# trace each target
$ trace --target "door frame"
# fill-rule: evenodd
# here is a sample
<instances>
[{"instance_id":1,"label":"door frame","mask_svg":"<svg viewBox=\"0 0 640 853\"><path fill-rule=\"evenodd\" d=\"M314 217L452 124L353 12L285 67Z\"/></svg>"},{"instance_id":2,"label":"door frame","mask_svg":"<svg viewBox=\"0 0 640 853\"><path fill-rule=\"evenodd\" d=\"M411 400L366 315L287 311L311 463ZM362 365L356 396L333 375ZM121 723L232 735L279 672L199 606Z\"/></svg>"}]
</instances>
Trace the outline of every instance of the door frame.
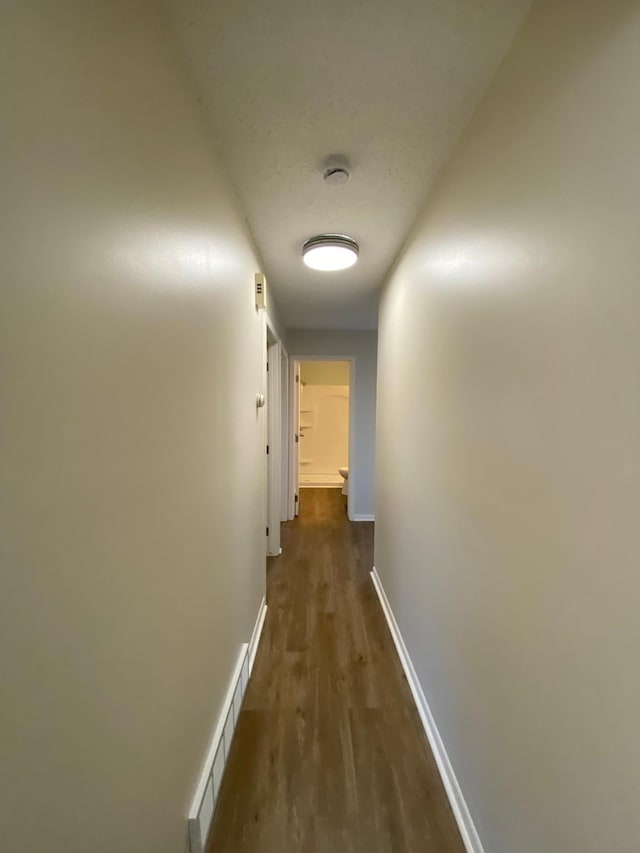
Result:
<instances>
[{"instance_id":1,"label":"door frame","mask_svg":"<svg viewBox=\"0 0 640 853\"><path fill-rule=\"evenodd\" d=\"M283 465L282 436L285 426L282 420L283 409L282 398L286 389L282 389L282 361L284 357L288 362L288 356L273 324L267 314L265 325L265 345L266 349L265 368L266 411L265 422L266 478L266 516L267 556L277 556L281 554L281 518Z\"/></svg>"},{"instance_id":2,"label":"door frame","mask_svg":"<svg viewBox=\"0 0 640 853\"><path fill-rule=\"evenodd\" d=\"M295 378L297 370L299 376L300 362L311 361L338 361L349 362L349 480L347 502L347 513L350 521L353 517L353 503L355 476L354 463L355 437L355 402L356 372L356 355L320 355L295 352L290 355L289 419L288 430L289 454L289 491L288 502L290 519L295 517L300 502L296 503L295 499L299 494L299 469L295 441L296 419L294 410L296 398Z\"/></svg>"}]
</instances>

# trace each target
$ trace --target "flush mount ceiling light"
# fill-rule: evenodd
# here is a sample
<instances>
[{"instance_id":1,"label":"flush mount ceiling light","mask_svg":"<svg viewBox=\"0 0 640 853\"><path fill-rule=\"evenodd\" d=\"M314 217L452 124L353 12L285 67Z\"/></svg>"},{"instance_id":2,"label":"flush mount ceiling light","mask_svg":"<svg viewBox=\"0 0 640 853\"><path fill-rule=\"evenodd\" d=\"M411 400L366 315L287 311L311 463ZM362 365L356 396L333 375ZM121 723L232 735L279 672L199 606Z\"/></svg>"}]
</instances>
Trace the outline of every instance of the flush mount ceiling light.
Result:
<instances>
[{"instance_id":1,"label":"flush mount ceiling light","mask_svg":"<svg viewBox=\"0 0 640 853\"><path fill-rule=\"evenodd\" d=\"M326 234L311 238L305 242L302 251L304 263L312 269L324 271L336 271L345 269L354 265L358 259L359 247L356 241L344 235Z\"/></svg>"}]
</instances>

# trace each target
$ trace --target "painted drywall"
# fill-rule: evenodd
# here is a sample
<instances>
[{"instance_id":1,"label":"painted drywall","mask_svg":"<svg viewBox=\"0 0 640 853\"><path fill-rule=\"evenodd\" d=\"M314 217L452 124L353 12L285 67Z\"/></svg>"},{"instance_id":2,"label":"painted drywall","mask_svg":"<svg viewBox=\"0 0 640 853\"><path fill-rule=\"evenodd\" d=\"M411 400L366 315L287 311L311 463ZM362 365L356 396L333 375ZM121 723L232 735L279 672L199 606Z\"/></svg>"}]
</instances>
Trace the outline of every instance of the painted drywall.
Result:
<instances>
[{"instance_id":1,"label":"painted drywall","mask_svg":"<svg viewBox=\"0 0 640 853\"><path fill-rule=\"evenodd\" d=\"M240 644L248 640L264 590L264 429L254 396L262 387L264 320L254 308L253 275L260 267L226 180L214 155L179 59L156 16L155 3L124 0L29 0L4 5L0 35L0 87L4 112L1 149L0 308L2 527L2 582L0 616L2 771L0 778L0 849L17 853L174 853L185 849L187 811Z\"/></svg>"},{"instance_id":2,"label":"painted drywall","mask_svg":"<svg viewBox=\"0 0 640 853\"><path fill-rule=\"evenodd\" d=\"M640 770L639 581L640 543L640 253L638 246L640 115L640 10L636 2L538 2L430 200L388 283L381 307L379 372L376 564L482 841L486 853L636 853L640 835Z\"/></svg>"},{"instance_id":3,"label":"painted drywall","mask_svg":"<svg viewBox=\"0 0 640 853\"><path fill-rule=\"evenodd\" d=\"M376 329L379 288L430 187L494 75L531 0L324 0L320 2L285 0L166 0L208 116L279 296L287 324L293 328ZM333 279L303 266L300 256L302 245L310 236L336 228L360 241L359 262ZM350 158L354 179L340 189L323 186L321 177L326 156L341 152Z\"/></svg>"},{"instance_id":4,"label":"painted drywall","mask_svg":"<svg viewBox=\"0 0 640 853\"><path fill-rule=\"evenodd\" d=\"M301 362L300 367L300 373L301 381L309 385L335 385L348 386L350 379L350 362L332 361L317 361L315 362Z\"/></svg>"},{"instance_id":5,"label":"painted drywall","mask_svg":"<svg viewBox=\"0 0 640 853\"><path fill-rule=\"evenodd\" d=\"M355 366L351 392L354 397L354 417L352 428L355 434L354 453L350 463L350 472L351 512L354 517L369 517L374 515L375 440L376 428L375 421L376 401L377 345L377 331L288 330L287 337L290 356L296 358L306 356L355 357Z\"/></svg>"}]
</instances>

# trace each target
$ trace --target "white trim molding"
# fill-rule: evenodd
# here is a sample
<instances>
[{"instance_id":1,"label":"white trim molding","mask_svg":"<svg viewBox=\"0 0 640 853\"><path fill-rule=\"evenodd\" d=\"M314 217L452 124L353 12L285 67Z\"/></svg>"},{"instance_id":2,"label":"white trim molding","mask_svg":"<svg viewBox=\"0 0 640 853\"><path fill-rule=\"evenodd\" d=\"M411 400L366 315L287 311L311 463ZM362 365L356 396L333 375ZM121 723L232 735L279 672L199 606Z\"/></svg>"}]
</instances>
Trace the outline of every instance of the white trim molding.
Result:
<instances>
[{"instance_id":1,"label":"white trim molding","mask_svg":"<svg viewBox=\"0 0 640 853\"><path fill-rule=\"evenodd\" d=\"M249 675L253 668L256 655L263 629L267 610L267 606L263 597L259 610L255 625L249 642L247 651L249 660Z\"/></svg>"},{"instance_id":2,"label":"white trim molding","mask_svg":"<svg viewBox=\"0 0 640 853\"><path fill-rule=\"evenodd\" d=\"M333 482L321 483L311 483L299 482L299 489L315 488L328 489L341 489L342 484L334 481Z\"/></svg>"},{"instance_id":3,"label":"white trim molding","mask_svg":"<svg viewBox=\"0 0 640 853\"><path fill-rule=\"evenodd\" d=\"M467 853L484 853L482 844L466 802L427 701L378 574L375 567L370 574L379 599L423 726L432 751Z\"/></svg>"},{"instance_id":4,"label":"white trim molding","mask_svg":"<svg viewBox=\"0 0 640 853\"><path fill-rule=\"evenodd\" d=\"M375 514L354 514L349 516L349 520L353 522L375 522Z\"/></svg>"},{"instance_id":5,"label":"white trim molding","mask_svg":"<svg viewBox=\"0 0 640 853\"><path fill-rule=\"evenodd\" d=\"M263 597L249 643L242 644L230 681L199 780L188 817L188 832L191 853L204 853L214 814L218 796L232 741L262 632L267 606Z\"/></svg>"}]
</instances>

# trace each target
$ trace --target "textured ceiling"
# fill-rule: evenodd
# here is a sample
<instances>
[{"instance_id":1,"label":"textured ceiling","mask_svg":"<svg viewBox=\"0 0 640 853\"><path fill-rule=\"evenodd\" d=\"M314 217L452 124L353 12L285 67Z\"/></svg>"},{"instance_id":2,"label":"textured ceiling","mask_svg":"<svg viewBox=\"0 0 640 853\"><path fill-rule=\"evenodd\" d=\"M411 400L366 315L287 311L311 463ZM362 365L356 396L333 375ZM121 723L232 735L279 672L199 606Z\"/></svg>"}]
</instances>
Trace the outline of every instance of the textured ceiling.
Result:
<instances>
[{"instance_id":1,"label":"textured ceiling","mask_svg":"<svg viewBox=\"0 0 640 853\"><path fill-rule=\"evenodd\" d=\"M170 17L263 261L268 279L289 328L370 328L376 325L378 292L422 205L435 178L493 76L529 6L528 0L193 0L167 0ZM354 268L336 274L308 270L301 261L301 247L306 238L322 232L346 233L361 243L360 261ZM353 172L347 185L327 186L321 178L325 157L335 153L348 156Z\"/></svg>"}]
</instances>

